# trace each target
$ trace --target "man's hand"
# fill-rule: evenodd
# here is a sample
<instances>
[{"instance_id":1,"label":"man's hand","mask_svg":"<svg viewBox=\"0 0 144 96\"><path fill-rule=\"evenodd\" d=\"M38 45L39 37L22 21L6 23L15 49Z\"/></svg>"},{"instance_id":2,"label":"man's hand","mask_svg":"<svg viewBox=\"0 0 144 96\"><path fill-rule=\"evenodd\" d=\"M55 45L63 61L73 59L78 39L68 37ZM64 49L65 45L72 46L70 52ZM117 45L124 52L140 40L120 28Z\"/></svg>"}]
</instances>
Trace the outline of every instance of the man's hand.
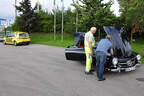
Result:
<instances>
[{"instance_id":1,"label":"man's hand","mask_svg":"<svg viewBox=\"0 0 144 96\"><path fill-rule=\"evenodd\" d=\"M93 51L92 42L89 42L89 46L91 51L91 56L93 56Z\"/></svg>"},{"instance_id":2,"label":"man's hand","mask_svg":"<svg viewBox=\"0 0 144 96\"><path fill-rule=\"evenodd\" d=\"M93 56L93 52L91 52L91 56Z\"/></svg>"},{"instance_id":3,"label":"man's hand","mask_svg":"<svg viewBox=\"0 0 144 96\"><path fill-rule=\"evenodd\" d=\"M110 51L111 55L114 55L114 52L112 48Z\"/></svg>"}]
</instances>

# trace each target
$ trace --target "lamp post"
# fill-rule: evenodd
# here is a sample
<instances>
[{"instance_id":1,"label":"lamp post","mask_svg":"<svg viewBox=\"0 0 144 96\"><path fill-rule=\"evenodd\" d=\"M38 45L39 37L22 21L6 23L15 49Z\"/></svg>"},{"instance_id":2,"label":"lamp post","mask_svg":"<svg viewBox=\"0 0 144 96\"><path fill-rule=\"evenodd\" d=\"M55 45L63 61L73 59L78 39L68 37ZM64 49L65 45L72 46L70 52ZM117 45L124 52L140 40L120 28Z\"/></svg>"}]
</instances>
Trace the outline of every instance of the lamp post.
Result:
<instances>
[{"instance_id":1,"label":"lamp post","mask_svg":"<svg viewBox=\"0 0 144 96\"><path fill-rule=\"evenodd\" d=\"M76 11L76 32L78 32L78 11Z\"/></svg>"},{"instance_id":2,"label":"lamp post","mask_svg":"<svg viewBox=\"0 0 144 96\"><path fill-rule=\"evenodd\" d=\"M62 4L62 25L61 38L62 43L63 41L63 35L64 31L63 33L64 29L64 4L63 0L61 0Z\"/></svg>"},{"instance_id":3,"label":"lamp post","mask_svg":"<svg viewBox=\"0 0 144 96\"><path fill-rule=\"evenodd\" d=\"M56 11L55 0L54 0L53 4L54 2L54 40L56 40Z\"/></svg>"},{"instance_id":4,"label":"lamp post","mask_svg":"<svg viewBox=\"0 0 144 96\"><path fill-rule=\"evenodd\" d=\"M39 0L37 0L38 5L38 9L37 9L39 13L40 9L40 4Z\"/></svg>"},{"instance_id":5,"label":"lamp post","mask_svg":"<svg viewBox=\"0 0 144 96\"><path fill-rule=\"evenodd\" d=\"M78 32L78 26L77 28L78 22L78 14L79 16L77 9L76 12L76 32ZM74 4L74 0L72 0L73 2Z\"/></svg>"},{"instance_id":6,"label":"lamp post","mask_svg":"<svg viewBox=\"0 0 144 96\"><path fill-rule=\"evenodd\" d=\"M16 7L17 3L17 0L15 0L15 20L17 16L17 11Z\"/></svg>"}]
</instances>

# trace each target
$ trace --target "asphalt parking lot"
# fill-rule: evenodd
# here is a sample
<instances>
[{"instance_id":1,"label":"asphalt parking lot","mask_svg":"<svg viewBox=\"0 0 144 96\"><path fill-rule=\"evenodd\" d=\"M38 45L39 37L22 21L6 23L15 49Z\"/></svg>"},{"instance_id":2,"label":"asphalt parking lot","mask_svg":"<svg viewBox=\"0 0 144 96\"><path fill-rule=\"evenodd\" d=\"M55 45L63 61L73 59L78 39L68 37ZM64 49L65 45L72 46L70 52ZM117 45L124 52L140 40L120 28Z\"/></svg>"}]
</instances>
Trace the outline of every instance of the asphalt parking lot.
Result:
<instances>
[{"instance_id":1,"label":"asphalt parking lot","mask_svg":"<svg viewBox=\"0 0 144 96\"><path fill-rule=\"evenodd\" d=\"M137 78L139 78L144 79L144 64L135 71L126 73L106 73L105 76L107 80L102 82L97 81L97 79L95 75L88 75L88 76L84 74L84 67L85 67L84 63L75 61L68 61L65 59L64 52L64 48L54 47L42 45L38 45L18 46L6 45L0 44L0 96L144 96L144 80L138 81Z\"/></svg>"}]
</instances>

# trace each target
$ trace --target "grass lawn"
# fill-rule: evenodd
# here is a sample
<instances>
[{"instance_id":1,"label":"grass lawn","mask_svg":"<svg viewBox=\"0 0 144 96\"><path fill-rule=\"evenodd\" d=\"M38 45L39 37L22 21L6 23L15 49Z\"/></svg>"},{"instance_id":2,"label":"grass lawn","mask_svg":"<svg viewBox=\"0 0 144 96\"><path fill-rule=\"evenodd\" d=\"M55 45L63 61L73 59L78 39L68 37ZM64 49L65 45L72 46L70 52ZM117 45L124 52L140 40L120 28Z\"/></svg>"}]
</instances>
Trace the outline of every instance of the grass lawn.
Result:
<instances>
[{"instance_id":1,"label":"grass lawn","mask_svg":"<svg viewBox=\"0 0 144 96\"><path fill-rule=\"evenodd\" d=\"M140 39L142 38L138 39L137 38L136 42L135 42L131 44L132 50L138 53L142 56L142 60L141 58L142 63L144 63L144 39Z\"/></svg>"},{"instance_id":2,"label":"grass lawn","mask_svg":"<svg viewBox=\"0 0 144 96\"><path fill-rule=\"evenodd\" d=\"M64 34L64 40L62 43L61 39L61 35L60 34L56 34L56 41L54 41L54 35L49 33L50 34L46 33L41 34L39 33L32 33L31 36L31 42L34 44L41 44L54 46L65 47L66 49L66 47L74 44L74 40L73 35L68 34Z\"/></svg>"},{"instance_id":3,"label":"grass lawn","mask_svg":"<svg viewBox=\"0 0 144 96\"><path fill-rule=\"evenodd\" d=\"M0 38L3 38L3 36L0 36Z\"/></svg>"},{"instance_id":4,"label":"grass lawn","mask_svg":"<svg viewBox=\"0 0 144 96\"><path fill-rule=\"evenodd\" d=\"M59 34L56 35L56 41L53 40L54 36L53 34L43 33L44 34L36 33L32 33L31 36L31 42L34 44L41 44L53 46L65 47L66 48L67 46L74 45L74 40L73 35L68 34L64 34L64 40L65 41L61 42L61 35ZM137 39L139 40L135 40L137 41L131 44L132 50L140 54L141 54L142 58L141 60L144 64L144 39Z\"/></svg>"}]
</instances>

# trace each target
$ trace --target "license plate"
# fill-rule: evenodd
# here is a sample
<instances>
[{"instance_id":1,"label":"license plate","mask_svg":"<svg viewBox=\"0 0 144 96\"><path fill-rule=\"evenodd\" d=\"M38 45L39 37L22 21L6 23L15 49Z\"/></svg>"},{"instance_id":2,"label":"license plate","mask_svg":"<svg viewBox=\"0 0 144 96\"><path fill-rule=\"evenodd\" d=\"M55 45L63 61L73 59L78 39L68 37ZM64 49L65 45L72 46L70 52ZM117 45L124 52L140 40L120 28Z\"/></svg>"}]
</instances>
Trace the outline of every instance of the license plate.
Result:
<instances>
[{"instance_id":1,"label":"license plate","mask_svg":"<svg viewBox=\"0 0 144 96\"><path fill-rule=\"evenodd\" d=\"M132 71L136 69L135 66L134 67L126 68L125 71L127 72Z\"/></svg>"}]
</instances>

